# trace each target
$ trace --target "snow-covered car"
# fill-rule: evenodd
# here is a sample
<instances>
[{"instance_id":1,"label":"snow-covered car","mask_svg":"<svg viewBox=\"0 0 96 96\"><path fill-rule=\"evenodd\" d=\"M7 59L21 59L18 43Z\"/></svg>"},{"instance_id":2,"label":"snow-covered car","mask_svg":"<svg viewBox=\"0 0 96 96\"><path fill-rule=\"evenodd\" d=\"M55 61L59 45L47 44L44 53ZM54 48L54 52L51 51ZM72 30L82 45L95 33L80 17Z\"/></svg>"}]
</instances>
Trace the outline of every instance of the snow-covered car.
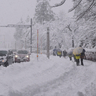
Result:
<instances>
[{"instance_id":1,"label":"snow-covered car","mask_svg":"<svg viewBox=\"0 0 96 96\"><path fill-rule=\"evenodd\" d=\"M6 67L10 64L14 63L13 62L13 58L12 51L5 49L0 49L0 65L2 65Z\"/></svg>"},{"instance_id":2,"label":"snow-covered car","mask_svg":"<svg viewBox=\"0 0 96 96\"><path fill-rule=\"evenodd\" d=\"M27 62L25 61L29 62L30 60L30 53L26 50L18 50L15 56L15 64L17 62L21 63L19 62Z\"/></svg>"}]
</instances>

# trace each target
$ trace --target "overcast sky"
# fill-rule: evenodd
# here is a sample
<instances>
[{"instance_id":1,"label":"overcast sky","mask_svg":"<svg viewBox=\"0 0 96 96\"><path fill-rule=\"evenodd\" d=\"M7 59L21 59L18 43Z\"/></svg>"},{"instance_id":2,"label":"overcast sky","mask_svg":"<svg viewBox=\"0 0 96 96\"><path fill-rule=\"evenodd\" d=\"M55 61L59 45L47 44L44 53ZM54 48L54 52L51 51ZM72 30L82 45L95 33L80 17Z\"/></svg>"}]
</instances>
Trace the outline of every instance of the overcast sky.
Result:
<instances>
[{"instance_id":1,"label":"overcast sky","mask_svg":"<svg viewBox=\"0 0 96 96\"><path fill-rule=\"evenodd\" d=\"M3 25L12 24L16 24L20 21L21 17L24 21L28 16L31 18L33 17L35 12L36 2L38 0L0 0L0 26ZM13 39L13 35L15 31L15 28L7 28L3 27L5 28L0 27L0 37L1 35L5 36L5 41L9 42L11 42L9 41ZM56 8L53 8L53 10L56 14L62 10L66 13L67 13L68 9L70 9L72 7L72 3L71 1L73 0L66 0L66 3L60 7ZM56 3L60 2L62 0L49 0L51 1L50 4L53 5ZM70 13L71 15L67 15L69 16L73 15L74 14ZM10 39L9 37L10 35Z\"/></svg>"}]
</instances>

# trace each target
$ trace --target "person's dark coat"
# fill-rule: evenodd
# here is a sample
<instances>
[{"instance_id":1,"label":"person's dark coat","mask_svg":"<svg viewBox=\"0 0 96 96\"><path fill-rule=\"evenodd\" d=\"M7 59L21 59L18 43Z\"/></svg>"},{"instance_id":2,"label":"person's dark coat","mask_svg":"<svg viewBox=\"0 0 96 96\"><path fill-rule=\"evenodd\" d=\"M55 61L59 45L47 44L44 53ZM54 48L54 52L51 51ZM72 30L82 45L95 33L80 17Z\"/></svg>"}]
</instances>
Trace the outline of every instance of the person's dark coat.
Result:
<instances>
[{"instance_id":1,"label":"person's dark coat","mask_svg":"<svg viewBox=\"0 0 96 96\"><path fill-rule=\"evenodd\" d=\"M80 57L81 58L83 59L85 56L85 49L83 49L83 50Z\"/></svg>"}]
</instances>

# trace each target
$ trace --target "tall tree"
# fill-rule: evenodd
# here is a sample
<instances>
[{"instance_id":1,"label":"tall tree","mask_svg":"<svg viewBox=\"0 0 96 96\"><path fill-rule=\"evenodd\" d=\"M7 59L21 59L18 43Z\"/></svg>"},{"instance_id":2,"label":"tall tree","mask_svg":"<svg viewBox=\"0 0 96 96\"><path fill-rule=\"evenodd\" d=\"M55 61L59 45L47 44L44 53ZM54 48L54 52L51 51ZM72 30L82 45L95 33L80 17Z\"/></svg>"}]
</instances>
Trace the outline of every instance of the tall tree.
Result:
<instances>
[{"instance_id":1,"label":"tall tree","mask_svg":"<svg viewBox=\"0 0 96 96\"><path fill-rule=\"evenodd\" d=\"M39 0L37 3L37 5L35 11L35 16L34 16L36 23L44 24L42 23L49 21L53 21L55 19L54 16L55 15L51 9L51 8L48 1L46 0Z\"/></svg>"},{"instance_id":2,"label":"tall tree","mask_svg":"<svg viewBox=\"0 0 96 96\"><path fill-rule=\"evenodd\" d=\"M73 8L72 8L68 11L70 12L74 10L74 16L76 19L76 23L78 24L79 28L76 30L78 39L82 44L83 46L88 47L88 46L95 47L96 45L96 43L94 43L96 40L96 26L95 28L96 24L96 0L73 0ZM59 4L56 4L50 7L52 8L60 6L64 4L66 0L62 0Z\"/></svg>"},{"instance_id":3,"label":"tall tree","mask_svg":"<svg viewBox=\"0 0 96 96\"><path fill-rule=\"evenodd\" d=\"M87 14L87 13L90 12L90 10L96 9L94 7L96 7L96 0L73 0L74 4L73 8L70 9L69 12L73 11L74 10L79 14L77 15L77 20L78 20ZM51 8L57 7L63 5L65 3L66 0L62 0L59 4L55 4L55 5L51 6ZM91 13L92 15L95 15L96 18L96 14L95 14L96 12L95 13L93 12L93 14ZM77 12L76 10L78 10ZM75 9L77 9L75 10ZM81 7L82 6L82 7ZM95 11L95 10L94 10Z\"/></svg>"},{"instance_id":4,"label":"tall tree","mask_svg":"<svg viewBox=\"0 0 96 96\"><path fill-rule=\"evenodd\" d=\"M90 47L92 48L96 46L96 43L93 43L96 39L95 40L96 36L96 26L95 28L96 24L96 0L82 0L82 1L75 9L74 17L75 15L76 17L78 22L77 23L79 24L78 35L81 37L79 39L84 46L86 47L90 46L88 47L92 46ZM76 1L74 1L74 3L75 5Z\"/></svg>"},{"instance_id":5,"label":"tall tree","mask_svg":"<svg viewBox=\"0 0 96 96\"><path fill-rule=\"evenodd\" d=\"M29 44L29 38L28 35L29 35L30 29L29 28L26 28L26 27L24 28L24 27L16 27L16 32L15 31L14 37L16 42L19 42L16 44L18 46L18 49L20 47L20 48L22 47L22 48L25 47L25 41L26 41L26 45L28 45ZM21 19L20 22L17 25L24 25L25 24L24 21ZM22 46L21 45L22 45ZM21 47L20 46L21 46Z\"/></svg>"}]
</instances>

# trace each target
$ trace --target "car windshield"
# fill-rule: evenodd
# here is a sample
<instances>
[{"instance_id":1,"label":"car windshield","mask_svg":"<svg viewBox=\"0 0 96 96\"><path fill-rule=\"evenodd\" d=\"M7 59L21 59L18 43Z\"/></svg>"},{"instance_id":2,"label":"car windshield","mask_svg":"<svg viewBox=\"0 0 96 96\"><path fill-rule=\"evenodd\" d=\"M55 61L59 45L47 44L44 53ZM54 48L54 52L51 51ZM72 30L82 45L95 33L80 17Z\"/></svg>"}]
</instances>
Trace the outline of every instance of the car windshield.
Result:
<instances>
[{"instance_id":1,"label":"car windshield","mask_svg":"<svg viewBox=\"0 0 96 96\"><path fill-rule=\"evenodd\" d=\"M0 56L6 56L7 52L8 51L0 51Z\"/></svg>"},{"instance_id":2,"label":"car windshield","mask_svg":"<svg viewBox=\"0 0 96 96\"><path fill-rule=\"evenodd\" d=\"M18 50L18 54L28 54L28 51L24 50L20 50L19 52Z\"/></svg>"}]
</instances>

